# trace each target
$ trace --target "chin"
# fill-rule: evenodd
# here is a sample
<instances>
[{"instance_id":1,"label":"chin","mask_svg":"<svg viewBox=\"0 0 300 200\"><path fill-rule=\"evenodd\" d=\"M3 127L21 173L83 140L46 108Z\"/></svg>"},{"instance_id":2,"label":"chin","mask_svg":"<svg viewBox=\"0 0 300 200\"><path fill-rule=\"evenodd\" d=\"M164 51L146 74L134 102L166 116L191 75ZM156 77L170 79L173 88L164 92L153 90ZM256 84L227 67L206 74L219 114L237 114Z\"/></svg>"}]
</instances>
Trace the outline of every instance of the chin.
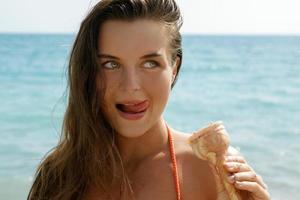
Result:
<instances>
[{"instance_id":1,"label":"chin","mask_svg":"<svg viewBox=\"0 0 300 200\"><path fill-rule=\"evenodd\" d=\"M116 126L116 129L119 135L123 137L130 138L137 138L142 136L150 129L149 125L151 124L149 120L146 120L149 122L145 123L143 119L143 122L138 123L140 122L122 123L118 125L120 126Z\"/></svg>"},{"instance_id":2,"label":"chin","mask_svg":"<svg viewBox=\"0 0 300 200\"><path fill-rule=\"evenodd\" d=\"M126 131L118 132L119 135L126 138L130 138L132 139L140 137L144 135L145 133L145 131L137 130L128 130Z\"/></svg>"}]
</instances>

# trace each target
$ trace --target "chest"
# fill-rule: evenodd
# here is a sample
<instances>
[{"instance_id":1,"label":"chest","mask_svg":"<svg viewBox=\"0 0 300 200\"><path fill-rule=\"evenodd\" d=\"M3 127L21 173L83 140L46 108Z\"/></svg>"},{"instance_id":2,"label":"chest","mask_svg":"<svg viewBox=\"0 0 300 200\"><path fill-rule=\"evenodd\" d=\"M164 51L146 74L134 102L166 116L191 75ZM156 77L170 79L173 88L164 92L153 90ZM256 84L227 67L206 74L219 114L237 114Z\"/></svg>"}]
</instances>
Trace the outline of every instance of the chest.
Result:
<instances>
[{"instance_id":1,"label":"chest","mask_svg":"<svg viewBox=\"0 0 300 200\"><path fill-rule=\"evenodd\" d=\"M168 158L155 161L157 160L152 160L144 165L142 165L133 173L129 174L135 196L135 200L151 200L156 199L171 200L175 200L177 199L174 179L172 161ZM210 198L208 194L209 187L206 187L210 184L205 177L205 173L204 175L197 173L198 170L201 171L202 167L198 165L193 165L193 162L189 160L189 162L184 162L188 160L178 158L177 162L180 190L182 200L203 200L216 199L214 198Z\"/></svg>"},{"instance_id":2,"label":"chest","mask_svg":"<svg viewBox=\"0 0 300 200\"><path fill-rule=\"evenodd\" d=\"M167 159L153 159L140 165L138 167L128 171L127 174L128 174L134 195L135 200L151 200L155 199L160 200L160 199L167 200L176 200L176 196L175 181L174 182L172 163L170 159L166 158ZM194 162L178 159L177 165L179 178L180 190L183 200L201 200L216 199L214 198L208 198L206 194L208 182L201 176L197 176L197 170L201 171L201 166L196 166L195 168L191 168ZM119 190L116 190L111 193L116 196L113 197L114 200L121 199L119 195ZM102 199L101 195L97 195L92 198L88 198L88 200L97 200Z\"/></svg>"},{"instance_id":3,"label":"chest","mask_svg":"<svg viewBox=\"0 0 300 200\"><path fill-rule=\"evenodd\" d=\"M149 162L147 162L141 165L131 173L129 173L129 176L135 196L136 200L151 200L155 199L174 200L176 199L175 181L174 181L172 164L169 159L158 159L156 160L154 159Z\"/></svg>"}]
</instances>

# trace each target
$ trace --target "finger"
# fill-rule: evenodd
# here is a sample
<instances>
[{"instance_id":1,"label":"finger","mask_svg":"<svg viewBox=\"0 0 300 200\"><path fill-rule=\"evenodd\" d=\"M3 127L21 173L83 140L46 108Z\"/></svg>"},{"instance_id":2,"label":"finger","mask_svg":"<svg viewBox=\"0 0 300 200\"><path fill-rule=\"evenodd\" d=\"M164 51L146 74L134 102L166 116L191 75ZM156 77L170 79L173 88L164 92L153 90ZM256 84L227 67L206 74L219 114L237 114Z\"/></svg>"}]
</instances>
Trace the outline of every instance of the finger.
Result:
<instances>
[{"instance_id":1,"label":"finger","mask_svg":"<svg viewBox=\"0 0 300 200\"><path fill-rule=\"evenodd\" d=\"M249 181L254 182L258 181L257 178L256 174L254 172L250 171L245 171L247 172L242 172L236 173L232 175L228 176L228 181L231 183L233 183L237 181L241 182L244 181Z\"/></svg>"},{"instance_id":2,"label":"finger","mask_svg":"<svg viewBox=\"0 0 300 200\"><path fill-rule=\"evenodd\" d=\"M264 182L261 176L257 174L256 173L257 179L257 181L263 188L268 189L268 187Z\"/></svg>"},{"instance_id":3,"label":"finger","mask_svg":"<svg viewBox=\"0 0 300 200\"><path fill-rule=\"evenodd\" d=\"M229 172L233 173L242 172L249 171L253 171L251 167L248 165L244 163L236 162L225 162L224 165L225 169Z\"/></svg>"},{"instance_id":4,"label":"finger","mask_svg":"<svg viewBox=\"0 0 300 200\"><path fill-rule=\"evenodd\" d=\"M269 199L269 195L267 191L263 188L256 182L249 182L245 181L241 182L238 181L234 183L235 187L240 190L245 190L250 192L254 195L253 196L257 197L257 199Z\"/></svg>"},{"instance_id":5,"label":"finger","mask_svg":"<svg viewBox=\"0 0 300 200\"><path fill-rule=\"evenodd\" d=\"M245 157L239 156L226 156L225 158L225 162L233 162L246 163L245 159L243 158Z\"/></svg>"},{"instance_id":6,"label":"finger","mask_svg":"<svg viewBox=\"0 0 300 200\"><path fill-rule=\"evenodd\" d=\"M249 181L256 182L265 189L269 188L268 187L264 182L261 176L255 173L255 171L251 170L253 171L246 171L234 173L229 175L230 178L228 179L232 180L233 179L235 181Z\"/></svg>"},{"instance_id":7,"label":"finger","mask_svg":"<svg viewBox=\"0 0 300 200\"><path fill-rule=\"evenodd\" d=\"M247 172L243 172L232 174L232 173L228 175L227 179L229 183L233 183L237 181L241 182L243 181L247 181L256 182L262 187L265 189L268 189L267 185L265 184L260 176L256 174L251 171Z\"/></svg>"},{"instance_id":8,"label":"finger","mask_svg":"<svg viewBox=\"0 0 300 200\"><path fill-rule=\"evenodd\" d=\"M243 171L245 172L240 172L229 175L228 180L232 183L236 181L249 181L256 182L265 189L267 189L268 188L266 184L264 182L261 176L257 174L253 171Z\"/></svg>"}]
</instances>

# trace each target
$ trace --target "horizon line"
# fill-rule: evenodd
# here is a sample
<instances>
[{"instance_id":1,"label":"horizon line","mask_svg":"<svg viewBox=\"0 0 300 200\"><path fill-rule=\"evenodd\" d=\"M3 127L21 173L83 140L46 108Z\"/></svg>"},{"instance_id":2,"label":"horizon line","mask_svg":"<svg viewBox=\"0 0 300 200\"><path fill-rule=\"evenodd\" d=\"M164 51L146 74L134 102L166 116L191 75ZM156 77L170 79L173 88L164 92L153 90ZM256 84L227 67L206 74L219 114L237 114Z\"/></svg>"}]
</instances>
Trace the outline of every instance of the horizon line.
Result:
<instances>
[{"instance_id":1,"label":"horizon line","mask_svg":"<svg viewBox=\"0 0 300 200\"><path fill-rule=\"evenodd\" d=\"M279 33L281 32L272 33L268 32L264 33L245 33L231 32L233 33L227 32L202 32L197 33L195 32L184 32L180 34L183 36L297 36L295 37L300 36L300 33ZM75 35L78 33L74 32L48 32L40 31L42 32L36 31L32 31L34 32L28 31L24 31L19 32L13 31L0 31L0 35Z\"/></svg>"}]
</instances>

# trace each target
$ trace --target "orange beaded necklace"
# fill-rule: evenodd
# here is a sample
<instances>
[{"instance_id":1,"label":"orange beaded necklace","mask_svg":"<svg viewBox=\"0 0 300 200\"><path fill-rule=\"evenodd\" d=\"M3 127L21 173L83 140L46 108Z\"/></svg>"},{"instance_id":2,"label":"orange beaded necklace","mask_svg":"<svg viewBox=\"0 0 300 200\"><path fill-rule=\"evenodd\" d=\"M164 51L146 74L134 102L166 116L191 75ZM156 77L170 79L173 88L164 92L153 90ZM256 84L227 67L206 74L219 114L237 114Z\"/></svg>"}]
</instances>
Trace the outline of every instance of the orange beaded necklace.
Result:
<instances>
[{"instance_id":1,"label":"orange beaded necklace","mask_svg":"<svg viewBox=\"0 0 300 200\"><path fill-rule=\"evenodd\" d=\"M172 135L171 135L169 127L168 127L166 123L166 126L168 134L168 138L170 154L172 162L172 171L175 185L177 200L182 200L180 190L180 186L179 182L178 171L176 162L176 158L174 150L174 146L173 139Z\"/></svg>"}]
</instances>

